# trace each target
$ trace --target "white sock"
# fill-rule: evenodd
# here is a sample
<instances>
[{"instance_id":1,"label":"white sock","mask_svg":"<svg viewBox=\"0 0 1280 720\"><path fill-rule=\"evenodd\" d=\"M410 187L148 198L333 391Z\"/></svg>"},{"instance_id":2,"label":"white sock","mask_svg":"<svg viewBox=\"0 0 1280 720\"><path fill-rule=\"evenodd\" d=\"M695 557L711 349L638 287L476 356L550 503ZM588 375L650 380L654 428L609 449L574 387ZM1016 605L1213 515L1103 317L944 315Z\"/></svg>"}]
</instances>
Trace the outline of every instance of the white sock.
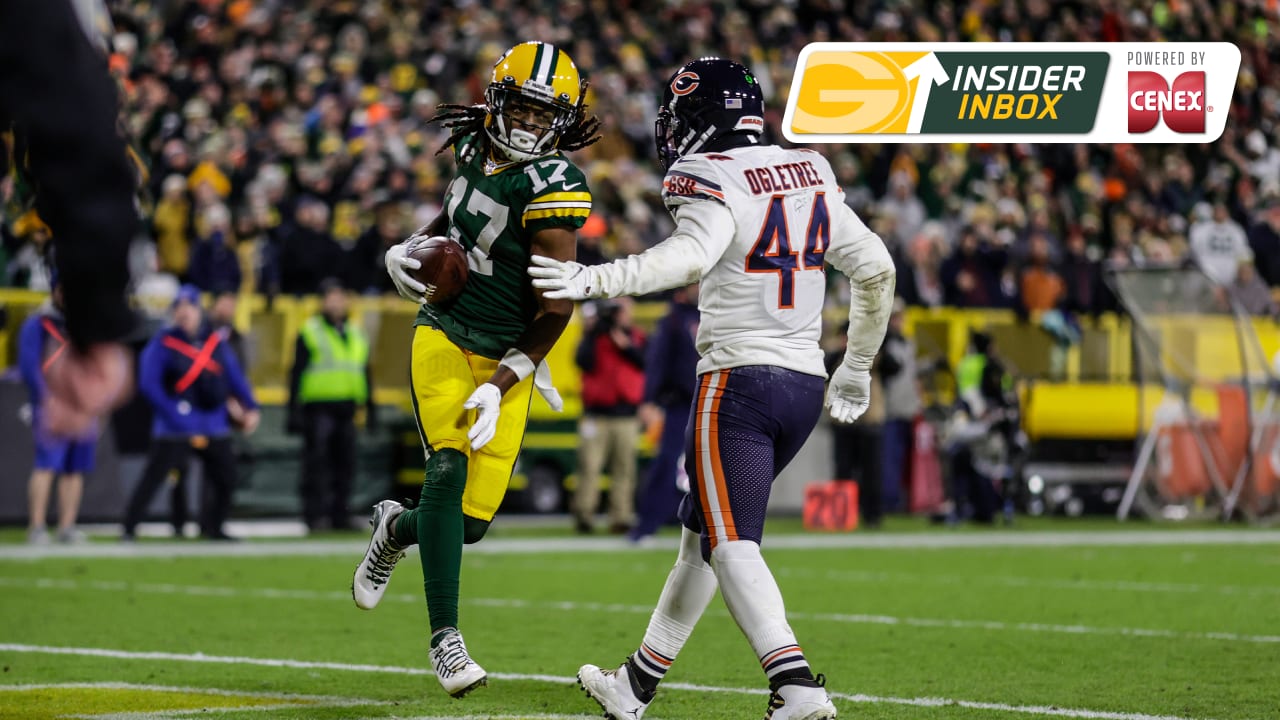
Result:
<instances>
[{"instance_id":1,"label":"white sock","mask_svg":"<svg viewBox=\"0 0 1280 720\"><path fill-rule=\"evenodd\" d=\"M682 532L679 554L675 565L669 575L647 629L641 646L632 656L634 667L659 680L663 677L690 636L696 624L713 597L716 589L716 578L711 568L701 557L700 536L685 528Z\"/></svg>"},{"instance_id":2,"label":"white sock","mask_svg":"<svg viewBox=\"0 0 1280 720\"><path fill-rule=\"evenodd\" d=\"M755 542L740 540L719 543L713 551L711 562L727 607L754 650L767 676L771 681L785 673L787 677L812 677L808 664L792 630L786 620L784 603L779 589Z\"/></svg>"}]
</instances>

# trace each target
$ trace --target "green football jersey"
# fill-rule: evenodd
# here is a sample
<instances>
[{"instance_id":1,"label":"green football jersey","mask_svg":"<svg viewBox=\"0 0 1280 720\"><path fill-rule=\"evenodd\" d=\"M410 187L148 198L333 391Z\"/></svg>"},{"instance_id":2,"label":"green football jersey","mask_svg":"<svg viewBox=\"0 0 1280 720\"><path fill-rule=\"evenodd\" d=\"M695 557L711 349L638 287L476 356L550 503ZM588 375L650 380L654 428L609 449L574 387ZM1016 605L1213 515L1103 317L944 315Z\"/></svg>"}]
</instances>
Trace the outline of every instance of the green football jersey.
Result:
<instances>
[{"instance_id":1,"label":"green football jersey","mask_svg":"<svg viewBox=\"0 0 1280 720\"><path fill-rule=\"evenodd\" d=\"M458 170L443 199L448 218L449 236L461 243L468 253L469 276L463 292L446 307L423 305L414 324L438 328L459 347L489 358L500 359L525 331L537 312L537 301L528 274L531 238L542 229L560 227L575 230L583 226L591 210L591 196L583 172L558 152L532 161L494 166L488 161L483 144L475 135L459 141L455 149Z\"/></svg>"}]
</instances>

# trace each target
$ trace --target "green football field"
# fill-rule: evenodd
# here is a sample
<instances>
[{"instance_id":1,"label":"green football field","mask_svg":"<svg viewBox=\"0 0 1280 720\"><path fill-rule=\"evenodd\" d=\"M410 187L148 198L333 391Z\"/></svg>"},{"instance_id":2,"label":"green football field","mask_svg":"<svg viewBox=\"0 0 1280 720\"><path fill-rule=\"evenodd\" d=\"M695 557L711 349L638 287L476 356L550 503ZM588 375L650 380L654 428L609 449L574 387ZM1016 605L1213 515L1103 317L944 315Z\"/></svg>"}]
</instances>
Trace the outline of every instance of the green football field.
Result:
<instances>
[{"instance_id":1,"label":"green football field","mask_svg":"<svg viewBox=\"0 0 1280 720\"><path fill-rule=\"evenodd\" d=\"M464 565L462 627L472 654L490 673L490 685L459 701L447 698L429 672L420 567L415 553L399 565L382 606L371 612L356 610L349 596L350 574L364 546L359 536L221 545L143 542L129 548L106 542L39 553L13 542L0 546L0 718L400 718L562 718L599 716L572 680L581 663L615 665L636 647L673 557L674 534L664 536L658 549L633 549L612 541L495 529L494 536L470 550ZM782 586L793 626L815 670L826 675L841 717L873 719L1067 718L1240 720L1280 718L1280 531L1057 522L986 531L929 531L913 520L880 534L811 535L786 522L772 526L764 550ZM717 597L646 715L656 719L761 718L766 706L763 677L752 653Z\"/></svg>"}]
</instances>

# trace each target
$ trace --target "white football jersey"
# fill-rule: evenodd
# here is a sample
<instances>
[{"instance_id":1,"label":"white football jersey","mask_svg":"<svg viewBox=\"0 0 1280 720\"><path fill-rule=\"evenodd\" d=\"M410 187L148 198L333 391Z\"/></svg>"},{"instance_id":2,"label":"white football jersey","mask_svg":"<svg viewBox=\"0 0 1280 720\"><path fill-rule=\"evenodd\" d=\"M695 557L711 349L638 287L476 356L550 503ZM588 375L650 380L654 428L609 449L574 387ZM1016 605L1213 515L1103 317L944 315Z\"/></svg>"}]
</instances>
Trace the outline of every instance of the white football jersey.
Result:
<instances>
[{"instance_id":1,"label":"white football jersey","mask_svg":"<svg viewBox=\"0 0 1280 720\"><path fill-rule=\"evenodd\" d=\"M663 199L677 219L684 205L708 202L722 203L729 211L734 226L704 228L699 243L720 254L701 278L697 348L701 356L698 373L750 365L774 365L825 378L824 355L820 343L826 288L824 260L851 277L866 256L881 260L886 252L882 242L845 203L845 195L826 159L814 150L748 145L723 152L691 154L672 164L663 182Z\"/></svg>"}]
</instances>

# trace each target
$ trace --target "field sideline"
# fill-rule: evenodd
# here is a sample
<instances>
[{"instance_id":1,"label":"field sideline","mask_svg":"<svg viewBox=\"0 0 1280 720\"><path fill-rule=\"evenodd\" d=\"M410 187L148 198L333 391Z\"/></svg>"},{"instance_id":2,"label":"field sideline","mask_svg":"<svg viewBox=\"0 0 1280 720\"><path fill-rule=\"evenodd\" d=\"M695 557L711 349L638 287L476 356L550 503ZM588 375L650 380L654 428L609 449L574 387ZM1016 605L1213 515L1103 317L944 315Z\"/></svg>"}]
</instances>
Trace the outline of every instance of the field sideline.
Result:
<instances>
[{"instance_id":1,"label":"field sideline","mask_svg":"<svg viewBox=\"0 0 1280 720\"><path fill-rule=\"evenodd\" d=\"M289 718L568 718L599 716L572 682L581 663L616 664L635 646L672 560L673 533L646 550L600 540L509 530L473 548L464 566L462 624L472 653L490 672L490 686L459 702L447 698L429 675L420 566L412 554L398 568L384 604L372 613L355 610L349 596L350 573L363 545L356 535L224 545L173 542L105 543L46 549L0 542L0 718L180 718L193 715L250 720ZM1280 717L1280 539L1278 531L1041 521L1028 530L896 532L831 536L802 534L786 522L771 524L765 550L788 600L789 617L816 671L824 673L843 718L1088 718L1103 720L1264 720ZM657 720L763 717L764 681L747 645L717 598L646 716Z\"/></svg>"}]
</instances>

